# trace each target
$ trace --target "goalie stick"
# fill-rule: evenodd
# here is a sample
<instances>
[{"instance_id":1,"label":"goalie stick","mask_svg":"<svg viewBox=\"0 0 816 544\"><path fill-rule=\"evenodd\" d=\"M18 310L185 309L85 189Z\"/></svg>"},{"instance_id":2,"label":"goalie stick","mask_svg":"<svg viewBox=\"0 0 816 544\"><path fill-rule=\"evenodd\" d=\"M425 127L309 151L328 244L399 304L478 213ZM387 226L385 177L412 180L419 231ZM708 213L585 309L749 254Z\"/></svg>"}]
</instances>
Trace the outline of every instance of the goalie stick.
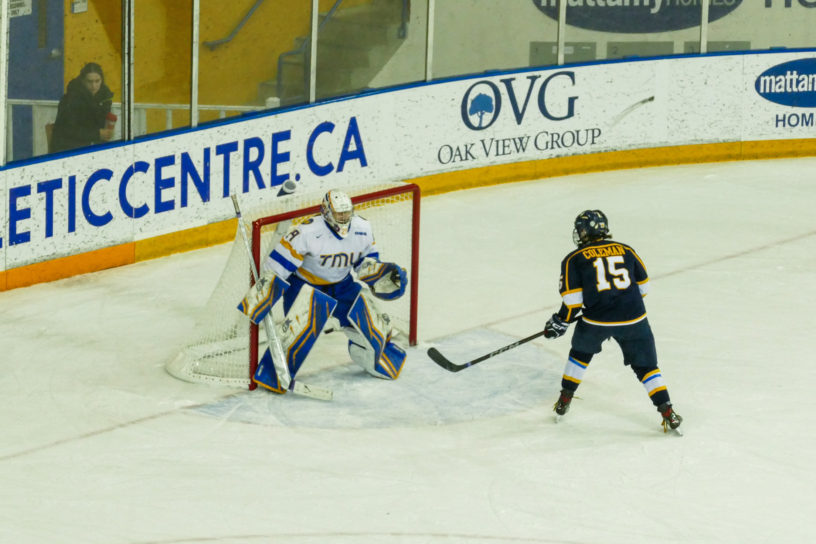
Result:
<instances>
[{"instance_id":1,"label":"goalie stick","mask_svg":"<svg viewBox=\"0 0 816 544\"><path fill-rule=\"evenodd\" d=\"M275 354L282 368L280 369L275 365L275 371L282 386L295 394L321 400L332 400L333 392L328 389L308 385L290 378L282 348L271 323L272 313L271 312L262 320L267 339L268 346L266 350L275 349ZM253 281L257 282L259 277L258 272L252 253L236 194L231 195L234 206L239 228L244 242L250 264Z\"/></svg>"},{"instance_id":2,"label":"goalie stick","mask_svg":"<svg viewBox=\"0 0 816 544\"><path fill-rule=\"evenodd\" d=\"M443 368L451 372L457 372L472 366L532 340L545 334L543 330L532 335L517 341L492 352L477 358L469 362L462 364L455 364L445 357L435 348L429 348L427 352L428 356L437 364Z\"/></svg>"}]
</instances>

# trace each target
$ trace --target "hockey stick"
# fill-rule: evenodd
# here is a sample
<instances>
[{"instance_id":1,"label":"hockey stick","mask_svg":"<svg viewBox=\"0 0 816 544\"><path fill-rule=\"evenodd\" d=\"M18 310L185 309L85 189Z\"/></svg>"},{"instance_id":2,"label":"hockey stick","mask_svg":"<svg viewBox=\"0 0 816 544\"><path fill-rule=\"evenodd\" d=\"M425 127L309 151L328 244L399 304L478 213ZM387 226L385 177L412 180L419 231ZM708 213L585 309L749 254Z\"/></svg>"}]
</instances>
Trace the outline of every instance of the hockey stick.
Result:
<instances>
[{"instance_id":1,"label":"hockey stick","mask_svg":"<svg viewBox=\"0 0 816 544\"><path fill-rule=\"evenodd\" d=\"M545 334L543 330L532 335L517 341L485 355L463 364L455 364L442 355L436 348L429 348L427 352L428 356L437 364L443 368L451 372L457 372L469 367L473 366L483 361L528 342Z\"/></svg>"},{"instance_id":2,"label":"hockey stick","mask_svg":"<svg viewBox=\"0 0 816 544\"><path fill-rule=\"evenodd\" d=\"M321 400L332 400L334 394L331 390L305 384L291 379L288 370L280 341L274 331L271 321L273 313L269 312L263 320L263 324L268 344L267 351L273 348L281 368L274 364L275 358L271 358L279 381L283 388L296 394ZM249 260L253 280L257 283L259 276L253 257L245 226L236 195L231 195L236 215Z\"/></svg>"}]
</instances>

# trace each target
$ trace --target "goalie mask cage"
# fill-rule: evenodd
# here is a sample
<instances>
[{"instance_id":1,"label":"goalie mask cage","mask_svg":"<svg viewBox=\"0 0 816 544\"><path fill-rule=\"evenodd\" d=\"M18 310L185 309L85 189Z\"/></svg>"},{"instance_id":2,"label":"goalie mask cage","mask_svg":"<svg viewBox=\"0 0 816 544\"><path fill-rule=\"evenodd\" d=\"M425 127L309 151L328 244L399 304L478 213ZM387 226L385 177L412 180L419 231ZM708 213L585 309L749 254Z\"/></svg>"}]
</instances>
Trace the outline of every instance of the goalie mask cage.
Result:
<instances>
[{"instance_id":1,"label":"goalie mask cage","mask_svg":"<svg viewBox=\"0 0 816 544\"><path fill-rule=\"evenodd\" d=\"M193 333L177 356L165 366L170 374L185 381L255 388L251 378L266 344L264 329L252 324L237 306L253 282L245 244L238 230L220 278L201 313L197 317ZM342 188L352 199L355 214L365 218L371 222L378 251L383 262L394 262L407 269L409 284L404 296L394 301L377 300L378 306L390 316L395 327L407 338L410 345L416 345L417 315L420 201L420 188L414 184L395 183L377 186ZM251 224L250 241L253 259L259 271L263 260L289 228L319 214L324 191L319 194L293 195L275 204L254 210L242 210L245 222ZM281 310L278 303L273 310L279 319Z\"/></svg>"}]
</instances>

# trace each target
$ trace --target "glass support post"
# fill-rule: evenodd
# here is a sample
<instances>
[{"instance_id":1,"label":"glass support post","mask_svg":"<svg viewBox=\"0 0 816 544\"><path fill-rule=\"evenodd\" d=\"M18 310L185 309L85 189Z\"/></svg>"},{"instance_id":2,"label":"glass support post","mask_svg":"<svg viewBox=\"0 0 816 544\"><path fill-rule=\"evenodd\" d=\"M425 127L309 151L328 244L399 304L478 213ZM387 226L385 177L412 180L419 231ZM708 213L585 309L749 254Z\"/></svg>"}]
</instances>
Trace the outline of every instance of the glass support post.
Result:
<instances>
[{"instance_id":1,"label":"glass support post","mask_svg":"<svg viewBox=\"0 0 816 544\"><path fill-rule=\"evenodd\" d=\"M190 108L190 126L195 128L198 124L198 89L199 67L199 58L200 36L199 28L200 18L200 0L193 0L192 7L192 25L191 48L191 85Z\"/></svg>"},{"instance_id":2,"label":"glass support post","mask_svg":"<svg viewBox=\"0 0 816 544\"><path fill-rule=\"evenodd\" d=\"M557 42L557 64L562 66L565 62L565 38L567 0L559 0L559 14L558 19Z\"/></svg>"},{"instance_id":3,"label":"glass support post","mask_svg":"<svg viewBox=\"0 0 816 544\"><path fill-rule=\"evenodd\" d=\"M699 50L700 54L707 54L708 30L708 25L710 4L708 0L701 3L701 15L700 38L700 43Z\"/></svg>"},{"instance_id":4,"label":"glass support post","mask_svg":"<svg viewBox=\"0 0 816 544\"><path fill-rule=\"evenodd\" d=\"M129 142L135 138L134 128L134 85L134 6L132 0L122 0L122 11L121 15L122 25L122 44L121 48L122 60L122 80L121 84L122 92L122 109L121 138Z\"/></svg>"},{"instance_id":5,"label":"glass support post","mask_svg":"<svg viewBox=\"0 0 816 544\"><path fill-rule=\"evenodd\" d=\"M316 84L317 62L318 30L319 8L318 0L312 0L311 11L311 32L309 66L309 104L315 103L316 98Z\"/></svg>"},{"instance_id":6,"label":"glass support post","mask_svg":"<svg viewBox=\"0 0 816 544\"><path fill-rule=\"evenodd\" d=\"M6 165L6 140L8 123L9 119L6 118L8 89L9 71L8 63L9 55L9 25L10 5L9 0L0 0L0 166Z\"/></svg>"},{"instance_id":7,"label":"glass support post","mask_svg":"<svg viewBox=\"0 0 816 544\"><path fill-rule=\"evenodd\" d=\"M431 81L433 78L433 45L435 10L435 0L428 0L427 9L426 43L425 52L425 81Z\"/></svg>"}]
</instances>

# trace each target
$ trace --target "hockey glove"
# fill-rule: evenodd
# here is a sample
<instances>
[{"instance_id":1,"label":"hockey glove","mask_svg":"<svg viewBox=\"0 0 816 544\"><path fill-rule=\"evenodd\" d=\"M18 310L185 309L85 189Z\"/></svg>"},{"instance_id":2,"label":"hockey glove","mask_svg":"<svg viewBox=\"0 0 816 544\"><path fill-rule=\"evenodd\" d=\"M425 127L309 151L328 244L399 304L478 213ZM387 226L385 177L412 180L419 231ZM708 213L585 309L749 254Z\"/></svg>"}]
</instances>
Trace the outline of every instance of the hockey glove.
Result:
<instances>
[{"instance_id":1,"label":"hockey glove","mask_svg":"<svg viewBox=\"0 0 816 544\"><path fill-rule=\"evenodd\" d=\"M553 314L551 318L546 323L544 330L544 336L549 339L553 338L557 338L565 334L569 326L569 323L563 321L557 314Z\"/></svg>"},{"instance_id":2,"label":"hockey glove","mask_svg":"<svg viewBox=\"0 0 816 544\"><path fill-rule=\"evenodd\" d=\"M407 275L406 270L393 263L384 263L384 270L385 274L388 274L390 280L395 287L404 291L405 286L407 283Z\"/></svg>"},{"instance_id":3,"label":"hockey glove","mask_svg":"<svg viewBox=\"0 0 816 544\"><path fill-rule=\"evenodd\" d=\"M378 298L385 300L393 300L402 296L406 290L407 284L407 271L393 263L382 263L372 258L366 257L357 270L359 279L368 285L374 295Z\"/></svg>"}]
</instances>

